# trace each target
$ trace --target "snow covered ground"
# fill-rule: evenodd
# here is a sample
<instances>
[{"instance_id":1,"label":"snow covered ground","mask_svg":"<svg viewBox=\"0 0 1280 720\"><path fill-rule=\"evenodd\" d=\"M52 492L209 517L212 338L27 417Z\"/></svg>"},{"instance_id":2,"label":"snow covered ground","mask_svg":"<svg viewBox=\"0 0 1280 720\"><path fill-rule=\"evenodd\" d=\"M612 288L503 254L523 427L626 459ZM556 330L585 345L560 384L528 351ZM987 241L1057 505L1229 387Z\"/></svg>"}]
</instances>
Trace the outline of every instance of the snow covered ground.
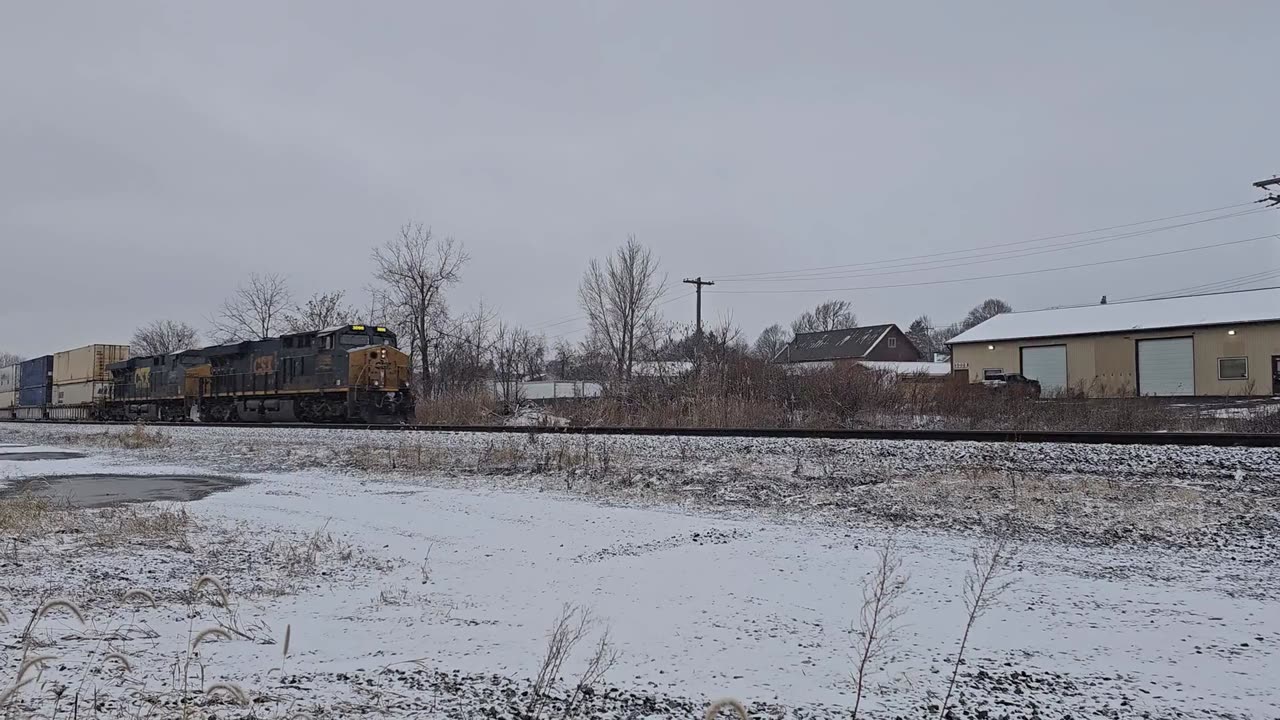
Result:
<instances>
[{"instance_id":1,"label":"snow covered ground","mask_svg":"<svg viewBox=\"0 0 1280 720\"><path fill-rule=\"evenodd\" d=\"M584 718L695 718L710 699L728 694L745 700L756 717L848 717L860 581L874 566L876 545L891 533L902 550L909 581L901 632L876 670L862 710L865 717L927 716L941 698L965 621L962 587L971 549L997 527L1018 540L1012 586L977 624L961 672L957 717L1280 717L1280 569L1276 563L1280 454L1264 450L632 438L572 438L181 427L138 439L126 428L1 426L0 483L39 489L33 478L72 475L220 475L249 480L192 501L86 511L42 506L38 528L9 519L0 549L4 686L15 676L31 611L48 597L67 597L84 608L85 626L60 609L35 623L28 652L57 656L15 700L48 715L91 697L106 717L145 715L150 702L174 703L184 674L193 690L221 681L235 682L253 698L255 716L521 717L550 631L565 602L591 609L598 623L562 673L570 682L582 669L590 642L607 626L620 658L583 705ZM232 596L228 609L189 588L204 573L218 577ZM195 690L202 711L238 718L245 712ZM206 640L190 655L191 636L221 623L232 639ZM132 587L152 592L159 607L123 599ZM70 449L86 457L40 456Z\"/></svg>"}]
</instances>

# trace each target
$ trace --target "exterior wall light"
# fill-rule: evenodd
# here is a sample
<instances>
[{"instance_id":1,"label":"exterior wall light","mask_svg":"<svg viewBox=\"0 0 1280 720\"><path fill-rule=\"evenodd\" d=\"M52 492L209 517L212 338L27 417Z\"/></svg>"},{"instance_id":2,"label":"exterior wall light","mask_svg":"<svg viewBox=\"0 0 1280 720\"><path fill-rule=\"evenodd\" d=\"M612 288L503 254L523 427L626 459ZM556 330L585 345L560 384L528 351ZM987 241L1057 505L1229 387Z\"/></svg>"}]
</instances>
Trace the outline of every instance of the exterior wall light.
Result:
<instances>
[{"instance_id":1,"label":"exterior wall light","mask_svg":"<svg viewBox=\"0 0 1280 720\"><path fill-rule=\"evenodd\" d=\"M1236 335L1236 330L1232 329L1233 330L1228 330L1227 335L1232 336Z\"/></svg>"},{"instance_id":2,"label":"exterior wall light","mask_svg":"<svg viewBox=\"0 0 1280 720\"><path fill-rule=\"evenodd\" d=\"M994 345L988 345L987 348L989 350L995 350Z\"/></svg>"}]
</instances>

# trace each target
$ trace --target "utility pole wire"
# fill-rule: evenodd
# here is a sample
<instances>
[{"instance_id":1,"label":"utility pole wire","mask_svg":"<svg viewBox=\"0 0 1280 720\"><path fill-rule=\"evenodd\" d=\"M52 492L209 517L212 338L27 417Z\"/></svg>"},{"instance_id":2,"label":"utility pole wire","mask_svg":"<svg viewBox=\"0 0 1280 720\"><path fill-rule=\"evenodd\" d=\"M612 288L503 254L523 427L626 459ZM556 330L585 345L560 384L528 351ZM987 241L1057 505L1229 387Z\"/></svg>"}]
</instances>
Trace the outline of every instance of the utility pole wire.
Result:
<instances>
[{"instance_id":1,"label":"utility pole wire","mask_svg":"<svg viewBox=\"0 0 1280 720\"><path fill-rule=\"evenodd\" d=\"M960 254L1003 247L1008 247L1093 234L1182 218L1245 207L1255 202L1247 202L1167 216L1140 221L1068 233L1038 237L1030 239L977 246L965 249L900 257L878 261L797 269L788 271L774 271L738 274L722 274L718 276L722 280L773 275L790 272L794 273L827 270L909 260Z\"/></svg>"},{"instance_id":2,"label":"utility pole wire","mask_svg":"<svg viewBox=\"0 0 1280 720\"><path fill-rule=\"evenodd\" d=\"M945 260L935 259L869 268L849 274L840 274L831 272L799 274L724 280L724 282L798 282L902 274L983 264L1070 250L1097 245L1220 220L1268 212L1270 208L1256 208L1192 221L1117 234L1052 244L1038 248L999 251L991 253L982 253ZM928 265L937 265L937 267L923 267Z\"/></svg>"},{"instance_id":3,"label":"utility pole wire","mask_svg":"<svg viewBox=\"0 0 1280 720\"><path fill-rule=\"evenodd\" d=\"M710 291L718 294L782 294L827 293L880 289L905 288L960 283L972 281L1041 274L1066 270L1085 268L1181 254L1242 244L1280 237L1280 235L1270 234L1254 237L1181 249L1108 260L1031 270L939 280L836 288L796 289L768 290L764 289L746 290L728 290Z\"/></svg>"}]
</instances>

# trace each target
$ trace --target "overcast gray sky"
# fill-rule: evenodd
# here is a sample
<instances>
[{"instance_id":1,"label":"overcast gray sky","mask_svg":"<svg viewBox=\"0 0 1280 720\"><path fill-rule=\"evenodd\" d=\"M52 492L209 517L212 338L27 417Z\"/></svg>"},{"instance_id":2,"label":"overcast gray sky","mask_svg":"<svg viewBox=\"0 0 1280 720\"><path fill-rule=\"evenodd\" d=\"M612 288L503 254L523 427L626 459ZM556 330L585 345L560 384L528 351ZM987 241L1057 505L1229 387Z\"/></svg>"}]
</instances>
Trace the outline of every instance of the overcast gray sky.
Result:
<instances>
[{"instance_id":1,"label":"overcast gray sky","mask_svg":"<svg viewBox=\"0 0 1280 720\"><path fill-rule=\"evenodd\" d=\"M298 295L338 287L360 296L370 274L369 250L413 218L465 243L473 258L450 302L461 309L484 299L510 320L534 326L577 315L576 288L584 264L634 234L657 252L672 280L866 262L1019 240L1256 200L1251 182L1280 171L1275 52L1280 6L1274 2L725 2L361 3L12 3L0 29L0 315L7 349L34 356L92 342L126 342L136 324L164 316L198 324L251 270L284 272ZM707 294L707 315L730 311L751 337L769 322L784 322L829 294L851 300L861 322L908 322L922 312L946 323L991 294L1026 309L1162 291L1280 267L1275 240L1087 269L922 287L783 294ZM1280 214L1266 213L1032 257L889 276L798 282L719 283L713 290L815 289L936 280L1084 263L1280 232ZM665 306L671 319L692 319L691 299Z\"/></svg>"}]
</instances>

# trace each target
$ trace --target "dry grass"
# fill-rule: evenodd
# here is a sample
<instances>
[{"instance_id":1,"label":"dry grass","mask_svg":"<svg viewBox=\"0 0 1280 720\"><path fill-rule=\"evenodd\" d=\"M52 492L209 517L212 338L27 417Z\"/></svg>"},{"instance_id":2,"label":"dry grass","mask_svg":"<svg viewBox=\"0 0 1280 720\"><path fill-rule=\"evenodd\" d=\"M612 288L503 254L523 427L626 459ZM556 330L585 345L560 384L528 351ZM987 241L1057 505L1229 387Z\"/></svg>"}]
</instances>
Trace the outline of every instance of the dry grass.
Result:
<instances>
[{"instance_id":1,"label":"dry grass","mask_svg":"<svg viewBox=\"0 0 1280 720\"><path fill-rule=\"evenodd\" d=\"M50 499L29 492L0 499L0 533L10 536L27 537L48 527L50 514L53 510L53 503Z\"/></svg>"},{"instance_id":2,"label":"dry grass","mask_svg":"<svg viewBox=\"0 0 1280 720\"><path fill-rule=\"evenodd\" d=\"M195 524L184 507L139 504L99 509L78 509L30 492L26 492L0 499L0 533L12 538L33 539L56 533L73 533L88 543L107 546L138 543L174 543L188 548L187 535Z\"/></svg>"},{"instance_id":3,"label":"dry grass","mask_svg":"<svg viewBox=\"0 0 1280 720\"><path fill-rule=\"evenodd\" d=\"M1084 476L1048 476L1031 473L974 470L949 478L909 477L867 487L863 506L873 513L879 508L900 512L905 508L922 517L955 518L967 516L989 525L1008 519L1024 525L1074 529L1096 533L1122 532L1179 535L1203 526L1215 515L1220 515L1222 498L1198 488L1171 484Z\"/></svg>"},{"instance_id":4,"label":"dry grass","mask_svg":"<svg viewBox=\"0 0 1280 720\"><path fill-rule=\"evenodd\" d=\"M302 538L273 539L267 546L266 553L274 565L279 568L286 577L295 578L314 575L318 571L322 555L331 554L340 562L349 562L354 554L354 547L334 537L327 529L323 527Z\"/></svg>"},{"instance_id":5,"label":"dry grass","mask_svg":"<svg viewBox=\"0 0 1280 720\"><path fill-rule=\"evenodd\" d=\"M497 420L499 403L491 394L478 390L448 392L416 405L416 419L420 424L451 425L489 424Z\"/></svg>"}]
</instances>

